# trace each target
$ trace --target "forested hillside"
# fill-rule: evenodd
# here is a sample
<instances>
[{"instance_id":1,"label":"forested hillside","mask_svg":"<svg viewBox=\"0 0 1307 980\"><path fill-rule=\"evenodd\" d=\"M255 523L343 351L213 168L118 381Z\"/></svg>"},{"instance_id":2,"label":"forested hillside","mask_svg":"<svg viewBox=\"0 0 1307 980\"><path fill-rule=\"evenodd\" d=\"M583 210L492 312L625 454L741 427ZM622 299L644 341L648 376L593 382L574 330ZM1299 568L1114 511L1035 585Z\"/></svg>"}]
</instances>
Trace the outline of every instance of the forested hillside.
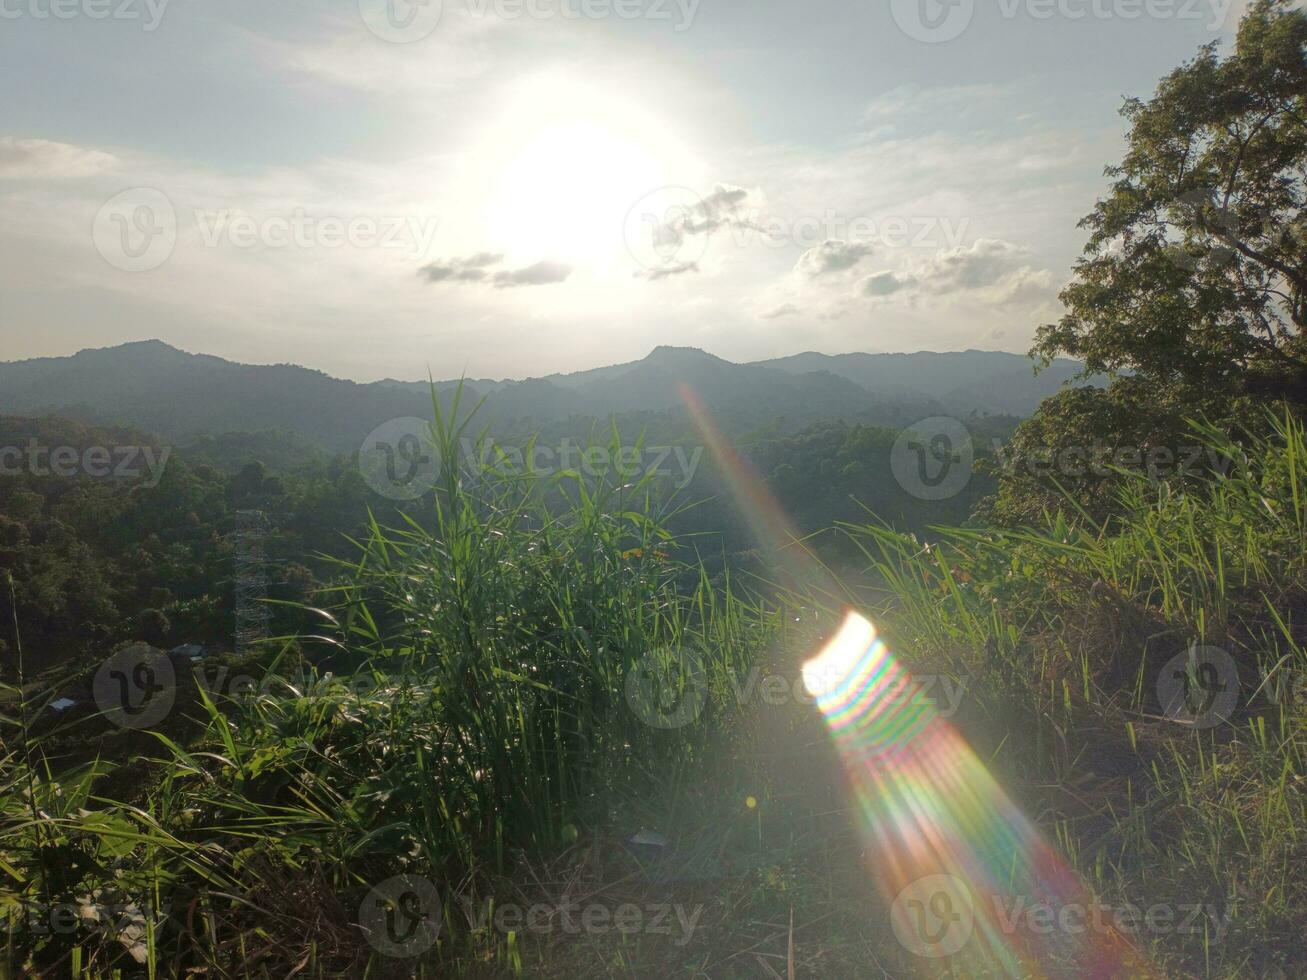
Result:
<instances>
[{"instance_id":1,"label":"forested hillside","mask_svg":"<svg viewBox=\"0 0 1307 980\"><path fill-rule=\"evenodd\" d=\"M780 420L790 433L817 421L842 418L850 422L896 426L945 410L992 415L1025 415L1078 369L1067 361L1037 379L1027 358L998 352L924 353L909 355L848 355L795 369L796 360L737 365L693 348L657 348L641 361L569 375L519 381L465 381L467 397L485 400L477 421L498 431L519 432L564 421L574 431L584 427L582 420L665 412L684 421L679 385L694 385L733 434L743 434ZM253 366L183 352L155 341L82 352L72 357L0 363L0 412L15 415L61 414L97 423L132 425L172 443L232 433L284 433L296 444L336 453L354 452L372 429L394 417L430 415L428 381L357 384L293 365ZM442 379L441 365L414 365L414 375L433 375L445 400L460 382Z\"/></svg>"}]
</instances>

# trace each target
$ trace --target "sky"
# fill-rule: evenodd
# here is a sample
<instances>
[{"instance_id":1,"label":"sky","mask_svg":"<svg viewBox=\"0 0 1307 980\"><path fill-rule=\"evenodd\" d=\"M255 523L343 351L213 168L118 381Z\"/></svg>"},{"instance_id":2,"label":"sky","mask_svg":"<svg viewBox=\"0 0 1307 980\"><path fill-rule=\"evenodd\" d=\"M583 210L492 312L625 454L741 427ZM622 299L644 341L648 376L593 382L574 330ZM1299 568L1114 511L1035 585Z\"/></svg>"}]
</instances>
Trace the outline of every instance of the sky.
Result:
<instances>
[{"instance_id":1,"label":"sky","mask_svg":"<svg viewBox=\"0 0 1307 980\"><path fill-rule=\"evenodd\" d=\"M527 377L635 360L661 344L698 347L739 362L806 351L1028 350L1037 326L1059 316L1058 296L1087 237L1076 225L1108 187L1102 170L1124 153L1123 98L1150 95L1159 79L1210 42L1231 43L1243 0L242 0L0 0L0 360L61 355L148 338L246 363L295 362L346 378Z\"/></svg>"}]
</instances>

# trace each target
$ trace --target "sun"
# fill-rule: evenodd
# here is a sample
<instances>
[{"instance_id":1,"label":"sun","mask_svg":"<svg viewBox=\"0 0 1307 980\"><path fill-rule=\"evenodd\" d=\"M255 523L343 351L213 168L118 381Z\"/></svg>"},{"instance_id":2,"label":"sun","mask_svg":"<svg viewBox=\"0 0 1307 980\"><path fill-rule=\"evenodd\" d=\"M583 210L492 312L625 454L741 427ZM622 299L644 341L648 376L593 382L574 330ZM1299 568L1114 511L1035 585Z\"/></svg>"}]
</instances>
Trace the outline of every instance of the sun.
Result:
<instances>
[{"instance_id":1,"label":"sun","mask_svg":"<svg viewBox=\"0 0 1307 980\"><path fill-rule=\"evenodd\" d=\"M524 261L547 259L605 268L624 255L623 228L628 212L644 195L671 183L690 179L695 167L691 156L662 121L619 95L560 76L539 77L520 87L473 156L482 179L484 232L488 246L511 253Z\"/></svg>"},{"instance_id":2,"label":"sun","mask_svg":"<svg viewBox=\"0 0 1307 980\"><path fill-rule=\"evenodd\" d=\"M487 223L491 236L511 243L514 248L574 261L599 261L619 243L625 214L642 193L661 185L666 179L655 150L625 138L623 134L594 119L578 119L557 124L529 138L502 171L498 192L487 211Z\"/></svg>"}]
</instances>

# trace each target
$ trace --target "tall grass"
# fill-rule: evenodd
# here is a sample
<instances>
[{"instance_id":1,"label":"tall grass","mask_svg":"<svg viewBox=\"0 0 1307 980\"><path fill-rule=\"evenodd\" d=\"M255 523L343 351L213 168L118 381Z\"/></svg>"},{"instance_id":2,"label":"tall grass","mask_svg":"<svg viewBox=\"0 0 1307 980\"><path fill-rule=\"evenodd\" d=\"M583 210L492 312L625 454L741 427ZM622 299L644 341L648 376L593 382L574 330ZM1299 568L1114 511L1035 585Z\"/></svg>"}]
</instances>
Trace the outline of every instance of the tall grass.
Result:
<instances>
[{"instance_id":1,"label":"tall grass","mask_svg":"<svg viewBox=\"0 0 1307 980\"><path fill-rule=\"evenodd\" d=\"M1057 830L1059 841L1107 894L1139 904L1205 902L1233 917L1219 943L1212 923L1195 934L1153 935L1164 962L1200 975L1239 976L1282 969L1301 976L1307 964L1300 938L1307 924L1302 866L1307 853L1307 649L1307 441L1301 420L1272 416L1266 436L1235 439L1213 426L1194 425L1196 439L1230 465L1203 486L1183 493L1140 476L1126 478L1115 517L1097 525L1068 500L1064 513L1048 515L1042 527L1012 530L942 529L932 545L875 525L845 528L889 591L883 622L900 647L938 668L971 678L965 727L1037 814ZM1236 667L1239 696L1233 712L1199 724L1162 704L1157 683L1163 669L1198 646L1224 649Z\"/></svg>"},{"instance_id":2,"label":"tall grass","mask_svg":"<svg viewBox=\"0 0 1307 980\"><path fill-rule=\"evenodd\" d=\"M663 527L670 506L648 478L627 481L572 472L543 476L496 466L464 466L463 451L488 459L455 398L451 417L437 405L430 437L442 471L427 517L393 528L373 523L321 602L319 634L271 643L262 666L281 681L239 698L197 693L206 727L188 744L154 731L155 757L60 776L40 772L35 794L24 789L27 765L10 753L0 763L0 809L6 821L0 841L0 898L10 910L6 957L11 971L77 968L97 977L119 967L172 976L193 968L233 976L333 975L398 970L448 971L470 941L458 899L476 894L482 874L507 868L521 851L548 853L609 820L616 800L655 793L671 774L705 763L729 729L727 692L777 626L777 617L679 561L677 543ZM439 942L417 965L387 960L368 946L356 916L369 887L396 875L421 875L439 890L445 919ZM61 903L92 909L107 889L134 902L129 926L40 935L19 912ZM689 684L708 693L704 708L675 728L657 725L658 713L673 710ZM44 873L39 856L56 847L60 878ZM121 803L123 781L144 783L135 804Z\"/></svg>"}]
</instances>

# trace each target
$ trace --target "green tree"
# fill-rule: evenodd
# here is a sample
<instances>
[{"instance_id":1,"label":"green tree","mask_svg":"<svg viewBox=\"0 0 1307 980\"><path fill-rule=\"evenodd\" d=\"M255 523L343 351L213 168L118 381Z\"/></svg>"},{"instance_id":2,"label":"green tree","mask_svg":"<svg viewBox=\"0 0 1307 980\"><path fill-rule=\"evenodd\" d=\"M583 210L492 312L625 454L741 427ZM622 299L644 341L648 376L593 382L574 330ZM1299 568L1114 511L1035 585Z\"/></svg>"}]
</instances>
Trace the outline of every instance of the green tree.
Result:
<instances>
[{"instance_id":1,"label":"green tree","mask_svg":"<svg viewBox=\"0 0 1307 980\"><path fill-rule=\"evenodd\" d=\"M1046 460L1076 458L1105 448L1112 458L1146 458L1155 451L1175 453L1191 438L1184 419L1201 415L1218 422L1249 416L1253 404L1281 399L1307 407L1307 216L1307 15L1284 0L1256 0L1241 23L1233 50L1222 59L1214 43L1162 80L1152 100L1128 99L1121 111L1130 124L1127 153L1107 174L1115 182L1080 225L1091 233L1071 282L1060 295L1067 312L1058 322L1039 327L1032 354L1047 364L1060 355L1081 359L1087 375L1107 374L1110 386L1073 388L1048 401L1019 430L1005 456L1000 493L986 517L1005 523L1024 521L1065 504L1063 488L1100 516L1110 510L1120 476L1114 470L1048 467Z\"/></svg>"},{"instance_id":2,"label":"green tree","mask_svg":"<svg viewBox=\"0 0 1307 980\"><path fill-rule=\"evenodd\" d=\"M1039 329L1034 352L1047 361L1061 354L1083 359L1089 372L1132 371L1166 397L1207 405L1229 394L1283 395L1307 403L1307 355L1301 330L1307 325L1307 222L1304 218L1304 193L1307 182L1307 14L1289 7L1287 0L1258 0L1242 21L1233 53L1222 61L1213 44L1162 81L1152 101L1128 100L1122 112L1131 125L1125 161L1106 172L1117 181L1082 224L1092 233L1073 280L1061 295L1068 312L1060 321Z\"/></svg>"}]
</instances>

